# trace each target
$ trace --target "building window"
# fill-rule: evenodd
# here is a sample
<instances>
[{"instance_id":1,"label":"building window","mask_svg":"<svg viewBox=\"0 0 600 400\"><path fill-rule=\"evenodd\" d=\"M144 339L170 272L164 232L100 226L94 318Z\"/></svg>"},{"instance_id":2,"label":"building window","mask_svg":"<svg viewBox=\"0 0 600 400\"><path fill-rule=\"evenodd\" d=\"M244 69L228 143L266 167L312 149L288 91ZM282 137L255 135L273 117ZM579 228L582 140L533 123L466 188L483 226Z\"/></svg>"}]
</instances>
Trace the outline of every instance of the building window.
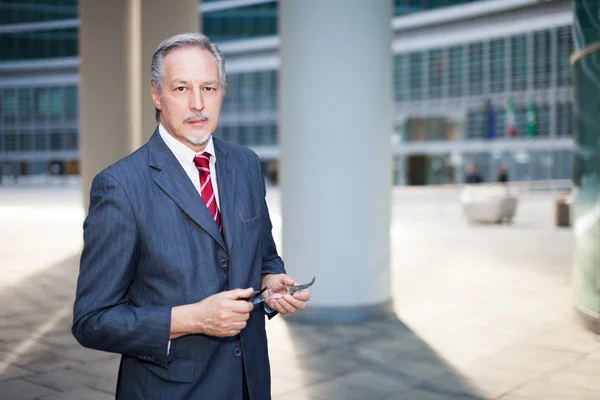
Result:
<instances>
[{"instance_id":1,"label":"building window","mask_svg":"<svg viewBox=\"0 0 600 400\"><path fill-rule=\"evenodd\" d=\"M50 149L53 150L63 150L63 135L60 133L51 133L50 136Z\"/></svg>"},{"instance_id":2,"label":"building window","mask_svg":"<svg viewBox=\"0 0 600 400\"><path fill-rule=\"evenodd\" d=\"M33 145L32 134L28 133L21 132L18 136L19 148L20 151L32 151L33 149Z\"/></svg>"},{"instance_id":3,"label":"building window","mask_svg":"<svg viewBox=\"0 0 600 400\"><path fill-rule=\"evenodd\" d=\"M468 112L467 117L467 139L479 139L483 138L486 134L486 114L484 109L476 109Z\"/></svg>"},{"instance_id":4,"label":"building window","mask_svg":"<svg viewBox=\"0 0 600 400\"><path fill-rule=\"evenodd\" d=\"M405 92L404 74L405 70L404 63L405 59L404 55L400 54L396 54L394 57L394 78L395 98L396 102L402 101L405 99L404 90Z\"/></svg>"},{"instance_id":5,"label":"building window","mask_svg":"<svg viewBox=\"0 0 600 400\"><path fill-rule=\"evenodd\" d=\"M0 48L3 50L0 53L0 61L53 58L66 57L76 57L78 54L78 28L66 28L63 29L8 32L0 34Z\"/></svg>"},{"instance_id":6,"label":"building window","mask_svg":"<svg viewBox=\"0 0 600 400\"><path fill-rule=\"evenodd\" d=\"M30 88L20 88L18 92L19 93L18 104L18 111L19 119L22 123L31 120L31 116L32 112L31 113L32 99L32 92Z\"/></svg>"},{"instance_id":7,"label":"building window","mask_svg":"<svg viewBox=\"0 0 600 400\"><path fill-rule=\"evenodd\" d=\"M47 134L42 133L39 133L35 134L35 143L34 147L35 151L44 151L48 149L47 138Z\"/></svg>"},{"instance_id":8,"label":"building window","mask_svg":"<svg viewBox=\"0 0 600 400\"><path fill-rule=\"evenodd\" d=\"M269 101L267 105L268 110L278 111L278 70L270 70L265 72L268 78L266 88L267 88L268 96Z\"/></svg>"},{"instance_id":9,"label":"building window","mask_svg":"<svg viewBox=\"0 0 600 400\"><path fill-rule=\"evenodd\" d=\"M572 136L572 107L571 103L558 103L556 109L556 135L560 137L565 137Z\"/></svg>"},{"instance_id":10,"label":"building window","mask_svg":"<svg viewBox=\"0 0 600 400\"><path fill-rule=\"evenodd\" d=\"M524 35L520 35L511 38L511 69L512 87L513 91L524 91L527 87L527 66L528 62L527 43L527 37Z\"/></svg>"},{"instance_id":11,"label":"building window","mask_svg":"<svg viewBox=\"0 0 600 400\"><path fill-rule=\"evenodd\" d=\"M475 2L480 0L394 0L394 16L401 16L447 7L462 4Z\"/></svg>"},{"instance_id":12,"label":"building window","mask_svg":"<svg viewBox=\"0 0 600 400\"><path fill-rule=\"evenodd\" d=\"M537 32L533 34L534 48L534 52L533 56L534 64L534 87L537 89L544 89L549 88L550 83L551 58L550 54L551 38L549 29L544 31Z\"/></svg>"},{"instance_id":13,"label":"building window","mask_svg":"<svg viewBox=\"0 0 600 400\"><path fill-rule=\"evenodd\" d=\"M550 107L547 103L542 105L536 105L536 136L541 137L548 137L550 134Z\"/></svg>"},{"instance_id":14,"label":"building window","mask_svg":"<svg viewBox=\"0 0 600 400\"><path fill-rule=\"evenodd\" d=\"M12 133L7 133L3 135L4 141L4 145L3 147L5 152L16 152L17 150L17 141L16 134Z\"/></svg>"},{"instance_id":15,"label":"building window","mask_svg":"<svg viewBox=\"0 0 600 400\"><path fill-rule=\"evenodd\" d=\"M77 150L78 148L78 136L77 132L67 132L64 136L64 149L67 150Z\"/></svg>"},{"instance_id":16,"label":"building window","mask_svg":"<svg viewBox=\"0 0 600 400\"><path fill-rule=\"evenodd\" d=\"M269 144L273 145L277 145L279 141L278 140L278 127L276 124L272 124L270 125L269 126Z\"/></svg>"},{"instance_id":17,"label":"building window","mask_svg":"<svg viewBox=\"0 0 600 400\"><path fill-rule=\"evenodd\" d=\"M503 92L505 89L505 63L506 59L505 48L505 38L492 40L490 43L490 88L491 92L496 93Z\"/></svg>"},{"instance_id":18,"label":"building window","mask_svg":"<svg viewBox=\"0 0 600 400\"><path fill-rule=\"evenodd\" d=\"M19 108L18 89L5 89L2 93L2 103L3 119L5 123L10 123L15 122L19 114Z\"/></svg>"},{"instance_id":19,"label":"building window","mask_svg":"<svg viewBox=\"0 0 600 400\"><path fill-rule=\"evenodd\" d=\"M494 111L495 133L495 138L502 138L506 136L506 117L505 115L506 111L504 107L494 107Z\"/></svg>"},{"instance_id":20,"label":"building window","mask_svg":"<svg viewBox=\"0 0 600 400\"><path fill-rule=\"evenodd\" d=\"M216 11L207 12L203 12L201 26L204 33L213 40L217 42L252 38L277 35L277 27L278 13L277 2L273 1L267 3Z\"/></svg>"},{"instance_id":21,"label":"building window","mask_svg":"<svg viewBox=\"0 0 600 400\"><path fill-rule=\"evenodd\" d=\"M523 137L527 136L527 126L528 128L527 115L528 107L524 104L515 104L515 115L516 137Z\"/></svg>"},{"instance_id":22,"label":"building window","mask_svg":"<svg viewBox=\"0 0 600 400\"><path fill-rule=\"evenodd\" d=\"M409 56L409 98L412 100L418 100L422 99L423 85L423 53L410 53Z\"/></svg>"},{"instance_id":23,"label":"building window","mask_svg":"<svg viewBox=\"0 0 600 400\"><path fill-rule=\"evenodd\" d=\"M257 71L240 73L228 75L228 89L223 102L223 111L224 115L233 115L246 112L251 113L262 111L277 111L277 71L273 70L265 70L263 71Z\"/></svg>"},{"instance_id":24,"label":"building window","mask_svg":"<svg viewBox=\"0 0 600 400\"><path fill-rule=\"evenodd\" d=\"M483 92L483 43L473 43L468 46L469 68L469 95L477 95Z\"/></svg>"},{"instance_id":25,"label":"building window","mask_svg":"<svg viewBox=\"0 0 600 400\"><path fill-rule=\"evenodd\" d=\"M64 88L64 113L67 121L76 121L78 118L78 86L69 86Z\"/></svg>"},{"instance_id":26,"label":"building window","mask_svg":"<svg viewBox=\"0 0 600 400\"><path fill-rule=\"evenodd\" d=\"M429 73L428 77L429 81L428 87L429 93L429 98L433 99L437 99L442 97L442 90L443 76L445 72L445 69L443 57L443 53L441 49L430 50L428 59L429 63Z\"/></svg>"},{"instance_id":27,"label":"building window","mask_svg":"<svg viewBox=\"0 0 600 400\"><path fill-rule=\"evenodd\" d=\"M35 100L34 107L35 111L36 119L41 120L45 120L49 113L50 104L49 93L48 94L49 88L39 88L35 90Z\"/></svg>"},{"instance_id":28,"label":"building window","mask_svg":"<svg viewBox=\"0 0 600 400\"><path fill-rule=\"evenodd\" d=\"M557 77L557 86L571 86L571 81L572 71L569 63L569 59L573 51L573 43L571 31L571 27L562 27L557 30L557 49L556 53Z\"/></svg>"},{"instance_id":29,"label":"building window","mask_svg":"<svg viewBox=\"0 0 600 400\"><path fill-rule=\"evenodd\" d=\"M463 48L459 46L449 48L449 97L456 97L462 95L463 79Z\"/></svg>"},{"instance_id":30,"label":"building window","mask_svg":"<svg viewBox=\"0 0 600 400\"><path fill-rule=\"evenodd\" d=\"M0 2L0 25L57 20L76 18L78 17L77 4L77 0L63 0L39 1L35 2L31 1L15 1L13 0Z\"/></svg>"}]
</instances>

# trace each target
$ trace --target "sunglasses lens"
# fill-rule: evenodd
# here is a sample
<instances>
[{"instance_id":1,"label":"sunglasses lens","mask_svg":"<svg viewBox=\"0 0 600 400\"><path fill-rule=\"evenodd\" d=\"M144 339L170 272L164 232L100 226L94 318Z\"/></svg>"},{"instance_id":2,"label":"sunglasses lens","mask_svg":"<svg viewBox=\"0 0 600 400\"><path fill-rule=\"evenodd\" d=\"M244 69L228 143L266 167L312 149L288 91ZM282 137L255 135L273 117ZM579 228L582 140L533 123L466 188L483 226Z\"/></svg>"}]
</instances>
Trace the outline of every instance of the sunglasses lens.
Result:
<instances>
[{"instance_id":1,"label":"sunglasses lens","mask_svg":"<svg viewBox=\"0 0 600 400\"><path fill-rule=\"evenodd\" d=\"M273 299L278 299L284 297L285 294L287 294L287 288L284 286L280 286L278 287L272 288L270 291L270 298Z\"/></svg>"}]
</instances>

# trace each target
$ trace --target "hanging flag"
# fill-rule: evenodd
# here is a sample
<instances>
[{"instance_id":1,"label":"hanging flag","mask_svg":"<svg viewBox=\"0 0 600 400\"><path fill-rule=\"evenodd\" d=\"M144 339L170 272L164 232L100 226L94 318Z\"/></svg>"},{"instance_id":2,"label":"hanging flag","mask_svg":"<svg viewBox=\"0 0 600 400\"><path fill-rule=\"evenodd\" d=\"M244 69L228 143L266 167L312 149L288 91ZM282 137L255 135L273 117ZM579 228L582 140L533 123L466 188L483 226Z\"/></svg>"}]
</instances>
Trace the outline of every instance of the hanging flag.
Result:
<instances>
[{"instance_id":1,"label":"hanging flag","mask_svg":"<svg viewBox=\"0 0 600 400\"><path fill-rule=\"evenodd\" d=\"M537 133L536 118L536 109L535 104L532 99L529 105L529 107L527 113L527 136L530 137L535 137Z\"/></svg>"},{"instance_id":2,"label":"hanging flag","mask_svg":"<svg viewBox=\"0 0 600 400\"><path fill-rule=\"evenodd\" d=\"M516 119L514 103L512 97L509 97L506 112L506 137L516 137Z\"/></svg>"},{"instance_id":3,"label":"hanging flag","mask_svg":"<svg viewBox=\"0 0 600 400\"><path fill-rule=\"evenodd\" d=\"M495 114L493 106L491 100L487 100L486 105L486 109L487 117L486 126L487 138L491 140L495 138L496 135L495 130Z\"/></svg>"}]
</instances>

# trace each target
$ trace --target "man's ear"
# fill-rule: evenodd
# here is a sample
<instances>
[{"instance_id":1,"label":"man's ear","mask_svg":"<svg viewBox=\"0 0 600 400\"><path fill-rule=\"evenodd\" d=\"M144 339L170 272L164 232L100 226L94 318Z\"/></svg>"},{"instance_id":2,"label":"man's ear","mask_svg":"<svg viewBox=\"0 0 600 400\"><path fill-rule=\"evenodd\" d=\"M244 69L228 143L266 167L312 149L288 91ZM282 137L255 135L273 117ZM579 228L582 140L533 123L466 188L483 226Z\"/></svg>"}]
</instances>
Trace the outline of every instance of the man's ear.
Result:
<instances>
[{"instance_id":1,"label":"man's ear","mask_svg":"<svg viewBox=\"0 0 600 400\"><path fill-rule=\"evenodd\" d=\"M161 110L161 100L160 95L156 89L156 88L153 82L151 86L151 87L153 103L154 103L156 109Z\"/></svg>"}]
</instances>

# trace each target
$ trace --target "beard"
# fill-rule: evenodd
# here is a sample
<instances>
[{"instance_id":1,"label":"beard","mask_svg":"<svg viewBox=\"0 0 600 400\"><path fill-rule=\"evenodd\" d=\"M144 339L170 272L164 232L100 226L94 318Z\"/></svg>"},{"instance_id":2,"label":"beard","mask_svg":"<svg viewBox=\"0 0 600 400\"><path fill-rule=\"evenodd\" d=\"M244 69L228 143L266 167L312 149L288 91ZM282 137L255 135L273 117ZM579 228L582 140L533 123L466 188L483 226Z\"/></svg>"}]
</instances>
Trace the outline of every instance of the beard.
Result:
<instances>
[{"instance_id":1,"label":"beard","mask_svg":"<svg viewBox=\"0 0 600 400\"><path fill-rule=\"evenodd\" d=\"M209 139L211 135L210 133L209 135L197 137L198 136L185 135L186 139L191 143L195 145L201 145L206 143Z\"/></svg>"},{"instance_id":2,"label":"beard","mask_svg":"<svg viewBox=\"0 0 600 400\"><path fill-rule=\"evenodd\" d=\"M209 140L211 134L207 134L209 135L197 137L190 135L185 135L186 139L191 143L195 145L201 145L205 143ZM203 112L199 112L187 116L184 118L184 122L186 122L192 119L196 119L200 118L206 121L209 119L208 115Z\"/></svg>"}]
</instances>

